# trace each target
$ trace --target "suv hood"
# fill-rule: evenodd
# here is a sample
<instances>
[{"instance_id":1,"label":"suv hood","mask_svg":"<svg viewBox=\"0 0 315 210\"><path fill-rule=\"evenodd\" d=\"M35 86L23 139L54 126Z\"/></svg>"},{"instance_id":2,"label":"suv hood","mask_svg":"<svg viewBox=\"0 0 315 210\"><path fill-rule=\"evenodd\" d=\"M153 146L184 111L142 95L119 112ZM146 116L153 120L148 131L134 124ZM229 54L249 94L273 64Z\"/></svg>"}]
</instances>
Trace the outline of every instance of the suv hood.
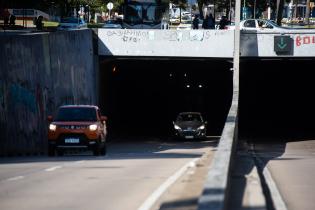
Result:
<instances>
[{"instance_id":1,"label":"suv hood","mask_svg":"<svg viewBox=\"0 0 315 210\"><path fill-rule=\"evenodd\" d=\"M64 121L60 122L60 121L58 122L52 122L52 124L59 125L59 126L62 125L86 125L86 126L97 123L98 122L92 121L77 122L71 121Z\"/></svg>"}]
</instances>

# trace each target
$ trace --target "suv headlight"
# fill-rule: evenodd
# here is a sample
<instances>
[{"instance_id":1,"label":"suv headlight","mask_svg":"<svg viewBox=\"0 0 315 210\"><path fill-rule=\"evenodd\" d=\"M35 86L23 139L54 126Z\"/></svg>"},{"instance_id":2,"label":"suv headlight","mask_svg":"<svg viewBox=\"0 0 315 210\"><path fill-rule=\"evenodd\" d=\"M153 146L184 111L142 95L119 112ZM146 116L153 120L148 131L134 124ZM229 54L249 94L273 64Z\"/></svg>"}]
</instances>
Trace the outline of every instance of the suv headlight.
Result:
<instances>
[{"instance_id":1,"label":"suv headlight","mask_svg":"<svg viewBox=\"0 0 315 210\"><path fill-rule=\"evenodd\" d=\"M203 124L202 126L198 127L198 130L202 130L206 128L205 127Z\"/></svg>"},{"instance_id":2,"label":"suv headlight","mask_svg":"<svg viewBox=\"0 0 315 210\"><path fill-rule=\"evenodd\" d=\"M97 124L91 124L93 125L89 125L89 130L92 131L96 131L98 127Z\"/></svg>"},{"instance_id":3,"label":"suv headlight","mask_svg":"<svg viewBox=\"0 0 315 210\"><path fill-rule=\"evenodd\" d=\"M52 131L56 131L57 126L53 124L50 124L49 126L49 130Z\"/></svg>"},{"instance_id":4,"label":"suv headlight","mask_svg":"<svg viewBox=\"0 0 315 210\"><path fill-rule=\"evenodd\" d=\"M174 125L174 128L177 130L181 130L181 129L178 125Z\"/></svg>"}]
</instances>

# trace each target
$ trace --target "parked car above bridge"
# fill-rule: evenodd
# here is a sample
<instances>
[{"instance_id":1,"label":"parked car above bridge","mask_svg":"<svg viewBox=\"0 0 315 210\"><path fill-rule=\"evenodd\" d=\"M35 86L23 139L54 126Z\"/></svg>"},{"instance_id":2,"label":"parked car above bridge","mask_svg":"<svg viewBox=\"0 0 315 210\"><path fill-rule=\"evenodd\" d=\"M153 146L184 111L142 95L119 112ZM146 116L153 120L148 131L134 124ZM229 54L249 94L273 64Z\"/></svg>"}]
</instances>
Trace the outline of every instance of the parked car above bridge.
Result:
<instances>
[{"instance_id":1,"label":"parked car above bridge","mask_svg":"<svg viewBox=\"0 0 315 210\"><path fill-rule=\"evenodd\" d=\"M282 26L277 25L274 21L265 19L247 19L240 22L240 29L243 31L252 31L271 32L284 31L289 29L291 28L280 27ZM226 26L226 29L230 30L234 30L235 28L235 24L233 23Z\"/></svg>"},{"instance_id":2,"label":"parked car above bridge","mask_svg":"<svg viewBox=\"0 0 315 210\"><path fill-rule=\"evenodd\" d=\"M62 18L57 29L58 30L74 30L83 28L87 28L87 24L83 19L74 17L69 17L65 18Z\"/></svg>"}]
</instances>

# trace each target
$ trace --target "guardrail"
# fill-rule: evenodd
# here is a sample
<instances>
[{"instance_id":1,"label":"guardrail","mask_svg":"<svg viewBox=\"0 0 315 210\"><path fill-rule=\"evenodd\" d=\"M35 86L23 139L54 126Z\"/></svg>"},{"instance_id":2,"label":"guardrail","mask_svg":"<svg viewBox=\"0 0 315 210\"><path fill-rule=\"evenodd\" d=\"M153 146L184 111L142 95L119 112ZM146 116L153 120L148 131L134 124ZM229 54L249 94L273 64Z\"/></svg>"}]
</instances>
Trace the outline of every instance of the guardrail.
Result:
<instances>
[{"instance_id":1,"label":"guardrail","mask_svg":"<svg viewBox=\"0 0 315 210\"><path fill-rule=\"evenodd\" d=\"M227 118L218 147L217 153L216 152L207 176L204 186L202 194L198 201L198 210L221 210L225 209L227 200L227 195L229 191L229 179L231 171L232 165L232 158L235 151L235 147L237 140L238 122L237 118L238 110L238 90L236 91L234 90L231 108L230 109Z\"/></svg>"}]
</instances>

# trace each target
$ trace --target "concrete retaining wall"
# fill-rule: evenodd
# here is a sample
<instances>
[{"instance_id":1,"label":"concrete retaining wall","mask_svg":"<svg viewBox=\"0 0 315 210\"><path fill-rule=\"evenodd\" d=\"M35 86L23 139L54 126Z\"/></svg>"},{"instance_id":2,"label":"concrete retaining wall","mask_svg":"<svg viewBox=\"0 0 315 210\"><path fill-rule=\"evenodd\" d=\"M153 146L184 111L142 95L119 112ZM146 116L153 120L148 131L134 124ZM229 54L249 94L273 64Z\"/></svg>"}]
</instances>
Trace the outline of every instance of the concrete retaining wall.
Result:
<instances>
[{"instance_id":1,"label":"concrete retaining wall","mask_svg":"<svg viewBox=\"0 0 315 210\"><path fill-rule=\"evenodd\" d=\"M95 104L97 101L97 95L95 82L96 72L94 66L94 60L92 40L92 31L88 30L80 30L82 31L61 32L40 34L18 35L4 35L0 36L0 155L10 155L44 153L46 152L47 116L55 111L57 107L63 104Z\"/></svg>"}]
</instances>

